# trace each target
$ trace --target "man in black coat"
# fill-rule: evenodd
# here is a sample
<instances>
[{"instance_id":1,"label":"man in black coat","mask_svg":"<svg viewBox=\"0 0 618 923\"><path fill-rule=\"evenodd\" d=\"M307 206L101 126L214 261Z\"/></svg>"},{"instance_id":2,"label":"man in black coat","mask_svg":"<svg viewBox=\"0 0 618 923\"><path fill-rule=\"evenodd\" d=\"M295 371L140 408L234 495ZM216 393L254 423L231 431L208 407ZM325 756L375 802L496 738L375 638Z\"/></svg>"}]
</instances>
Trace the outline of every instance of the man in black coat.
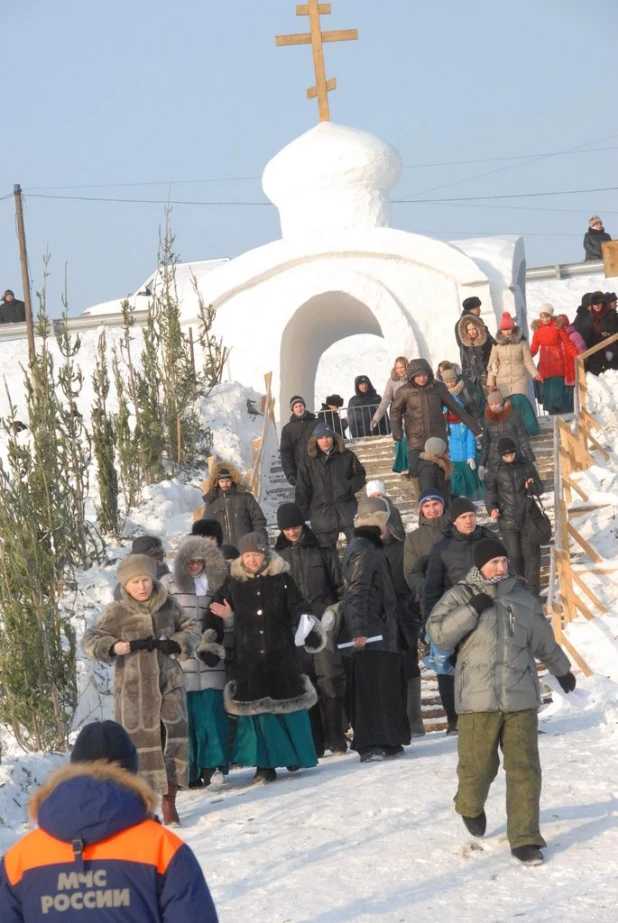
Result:
<instances>
[{"instance_id":1,"label":"man in black coat","mask_svg":"<svg viewBox=\"0 0 618 923\"><path fill-rule=\"evenodd\" d=\"M310 520L312 529L320 543L336 546L339 533L344 532L347 541L351 541L354 518L357 508L356 494L365 484L365 470L356 455L345 447L343 439L335 434L325 423L319 422L309 439L305 456L299 465L295 499L305 520Z\"/></svg>"},{"instance_id":2,"label":"man in black coat","mask_svg":"<svg viewBox=\"0 0 618 923\"><path fill-rule=\"evenodd\" d=\"M356 376L354 385L356 394L349 400L347 415L350 429L350 434L352 438L366 437L389 434L390 430L388 415L384 415L375 429L370 425L383 397L378 394L369 377L365 375Z\"/></svg>"},{"instance_id":3,"label":"man in black coat","mask_svg":"<svg viewBox=\"0 0 618 923\"><path fill-rule=\"evenodd\" d=\"M426 626L428 617L445 592L466 577L474 562L474 546L483 539L495 539L495 533L485 527L477 525L476 509L472 501L463 497L457 497L451 502L450 515L451 525L446 527L442 537L432 548L428 562L423 601L423 622ZM453 672L437 675L440 695L447 717L447 734L456 732L457 718L455 710L454 681Z\"/></svg>"},{"instance_id":4,"label":"man in black coat","mask_svg":"<svg viewBox=\"0 0 618 923\"><path fill-rule=\"evenodd\" d=\"M583 242L585 253L585 261L595 261L603 259L602 248L602 244L607 241L611 241L611 237L605 230L600 216L593 216L589 221L589 228L584 237Z\"/></svg>"},{"instance_id":5,"label":"man in black coat","mask_svg":"<svg viewBox=\"0 0 618 923\"><path fill-rule=\"evenodd\" d=\"M281 465L288 481L292 486L296 485L298 466L305 454L308 441L318 421L316 415L308 411L304 399L300 395L294 395L289 402L292 414L288 423L284 425L281 433L280 452Z\"/></svg>"},{"instance_id":6,"label":"man in black coat","mask_svg":"<svg viewBox=\"0 0 618 923\"><path fill-rule=\"evenodd\" d=\"M517 574L525 578L528 591L535 597L540 597L540 545L536 543L528 530L533 495L541 496L544 488L534 465L518 455L515 443L510 438L503 438L498 443L498 453L501 460L498 467L489 471L487 481L486 508L491 517L499 523L502 540L508 551L508 557Z\"/></svg>"},{"instance_id":7,"label":"man in black coat","mask_svg":"<svg viewBox=\"0 0 618 923\"><path fill-rule=\"evenodd\" d=\"M24 323L26 319L25 314L25 305L23 301L16 299L12 290L8 289L4 292L2 301L0 303L0 324L15 323Z\"/></svg>"},{"instance_id":8,"label":"man in black coat","mask_svg":"<svg viewBox=\"0 0 618 923\"><path fill-rule=\"evenodd\" d=\"M262 534L267 545L266 519L260 506L244 482L240 472L231 464L221 461L213 465L209 479L205 484L202 509L200 518L216 520L222 528L223 542L237 546L241 538L245 535L254 532Z\"/></svg>"},{"instance_id":9,"label":"man in black coat","mask_svg":"<svg viewBox=\"0 0 618 923\"><path fill-rule=\"evenodd\" d=\"M275 544L275 551L289 564L291 575L301 593L309 605L311 613L320 620L327 607L342 600L343 588L340 560L334 547L320 544L295 503L284 503L277 510L277 520L280 532ZM345 673L340 654L330 634L325 648L311 657L305 654L305 660L313 660L307 666L307 670L318 690L319 702L309 711L316 751L320 757L327 747L336 755L344 755L347 749L344 727L343 701L345 692Z\"/></svg>"},{"instance_id":10,"label":"man in black coat","mask_svg":"<svg viewBox=\"0 0 618 923\"><path fill-rule=\"evenodd\" d=\"M346 636L352 640L354 646L345 649L346 670L348 679L348 710L354 733L352 748L358 751L362 762L380 760L401 754L404 744L410 743L410 730L405 705L406 688L397 610L397 599L384 546L388 533L389 506L384 499L367 498L360 501L355 522L354 537L346 550L343 561L344 598L343 615Z\"/></svg>"}]
</instances>

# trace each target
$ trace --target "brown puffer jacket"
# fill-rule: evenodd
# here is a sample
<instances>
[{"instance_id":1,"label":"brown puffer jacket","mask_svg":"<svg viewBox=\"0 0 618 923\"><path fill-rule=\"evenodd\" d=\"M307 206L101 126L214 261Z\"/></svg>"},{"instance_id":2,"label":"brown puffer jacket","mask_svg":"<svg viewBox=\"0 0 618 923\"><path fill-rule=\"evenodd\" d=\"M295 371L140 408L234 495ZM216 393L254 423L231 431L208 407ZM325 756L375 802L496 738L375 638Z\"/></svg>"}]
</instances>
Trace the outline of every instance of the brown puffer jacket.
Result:
<instances>
[{"instance_id":1,"label":"brown puffer jacket","mask_svg":"<svg viewBox=\"0 0 618 923\"><path fill-rule=\"evenodd\" d=\"M468 414L450 393L444 384L436 381L428 362L424 358L411 361L408 370L408 383L399 389L391 409L391 422L393 438L398 439L402 437L404 423L409 452L424 450L425 442L431 437L438 437L448 443L448 436L443 414L443 407L447 407L476 435L480 435L481 431L476 420ZM428 374L428 383L423 387L417 386L413 380L414 376L423 373Z\"/></svg>"}]
</instances>

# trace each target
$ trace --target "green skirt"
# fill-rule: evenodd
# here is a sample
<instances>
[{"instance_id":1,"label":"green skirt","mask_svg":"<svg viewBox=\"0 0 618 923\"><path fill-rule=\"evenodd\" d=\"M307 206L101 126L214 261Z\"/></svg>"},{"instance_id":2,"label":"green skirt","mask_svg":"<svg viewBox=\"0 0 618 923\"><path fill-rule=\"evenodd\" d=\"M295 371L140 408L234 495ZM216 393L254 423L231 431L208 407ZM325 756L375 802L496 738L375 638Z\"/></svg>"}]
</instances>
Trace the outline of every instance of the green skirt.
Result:
<instances>
[{"instance_id":1,"label":"green skirt","mask_svg":"<svg viewBox=\"0 0 618 923\"><path fill-rule=\"evenodd\" d=\"M392 468L393 472L402 473L409 470L409 461L406 437L404 433L401 439L395 443L395 453Z\"/></svg>"},{"instance_id":2,"label":"green skirt","mask_svg":"<svg viewBox=\"0 0 618 923\"><path fill-rule=\"evenodd\" d=\"M538 435L540 431L537 418L533 408L527 396L523 394L512 394L510 399L514 408L519 414L529 435Z\"/></svg>"},{"instance_id":3,"label":"green skirt","mask_svg":"<svg viewBox=\"0 0 618 923\"><path fill-rule=\"evenodd\" d=\"M238 765L263 768L272 768L294 766L309 768L318 764L307 710L300 710L286 714L264 714L238 717L232 757L232 761Z\"/></svg>"},{"instance_id":4,"label":"green skirt","mask_svg":"<svg viewBox=\"0 0 618 923\"><path fill-rule=\"evenodd\" d=\"M451 476L451 492L453 497L458 496L463 496L473 499L477 499L483 494L483 488L479 479L477 470L472 471L466 461L453 462L453 472Z\"/></svg>"},{"instance_id":5,"label":"green skirt","mask_svg":"<svg viewBox=\"0 0 618 923\"><path fill-rule=\"evenodd\" d=\"M224 773L229 772L229 719L225 711L222 690L206 689L201 692L187 692L189 753L189 781L197 781L203 769L213 769L218 768Z\"/></svg>"},{"instance_id":6,"label":"green skirt","mask_svg":"<svg viewBox=\"0 0 618 923\"><path fill-rule=\"evenodd\" d=\"M565 387L563 376L554 376L544 380L541 390L542 402L545 409L549 414L570 413L573 409L573 399L572 388Z\"/></svg>"}]
</instances>

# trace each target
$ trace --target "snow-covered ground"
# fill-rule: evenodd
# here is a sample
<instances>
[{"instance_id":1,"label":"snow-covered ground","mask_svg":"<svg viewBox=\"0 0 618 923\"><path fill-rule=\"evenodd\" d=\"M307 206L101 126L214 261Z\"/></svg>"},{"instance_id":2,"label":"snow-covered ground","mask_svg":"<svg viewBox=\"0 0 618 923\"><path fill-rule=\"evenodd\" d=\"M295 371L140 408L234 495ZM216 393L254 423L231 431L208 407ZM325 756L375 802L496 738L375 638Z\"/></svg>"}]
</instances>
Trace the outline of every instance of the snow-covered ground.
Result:
<instances>
[{"instance_id":1,"label":"snow-covered ground","mask_svg":"<svg viewBox=\"0 0 618 923\"><path fill-rule=\"evenodd\" d=\"M405 756L391 763L360 765L355 755L324 759L316 769L292 775L282 772L276 785L256 789L250 786L251 771L234 771L225 784L179 796L183 834L199 856L224 923L343 923L368 920L422 923L457 918L460 923L499 923L524 918L539 923L579 923L587 916L610 921L617 917L618 885L615 870L618 834L618 575L587 578L608 608L606 617L573 623L568 634L598 675L578 683L592 694L581 712L560 695L542 714L540 743L544 774L541 827L548 842L544 867L525 870L511 860L505 836L504 779L500 773L488 800L488 834L483 841L472 841L451 806L456 784L456 740L434 733L406 748ZM590 383L590 407L603 424L602 437L612 454L609 465L597 465L578 477L600 507L578 518L578 525L610 565L618 562L616 497L618 492L618 372ZM2 728L3 753L0 768L0 853L25 830L25 804L29 795L66 756L24 754ZM262 419L251 414L246 403L260 397L235 382L218 387L202 407L202 418L213 430L215 451L245 470L251 464L252 441L259 433ZM163 537L171 555L190 526L192 510L200 503L201 471L186 482L168 481L145 490L143 502L127 521L126 535L147 530ZM320 398L337 391L347 400L352 395L354 374L368 373L380 391L394 358L380 353L380 338L357 337L333 346L321 361L316 389ZM93 569L79 576L78 637L111 599L115 562L127 545L108 548L109 567ZM110 670L105 666L79 662L80 703L76 723L111 715ZM546 282L527 287L530 309L547 300L571 315L582 291L609 287L610 281L597 276L562 283ZM0 347L0 375L4 375L19 404L26 343ZM96 345L95 331L83 335L82 361L85 372L92 371ZM88 374L81 402L88 420L92 395ZM4 394L0 392L0 415L7 415Z\"/></svg>"}]
</instances>

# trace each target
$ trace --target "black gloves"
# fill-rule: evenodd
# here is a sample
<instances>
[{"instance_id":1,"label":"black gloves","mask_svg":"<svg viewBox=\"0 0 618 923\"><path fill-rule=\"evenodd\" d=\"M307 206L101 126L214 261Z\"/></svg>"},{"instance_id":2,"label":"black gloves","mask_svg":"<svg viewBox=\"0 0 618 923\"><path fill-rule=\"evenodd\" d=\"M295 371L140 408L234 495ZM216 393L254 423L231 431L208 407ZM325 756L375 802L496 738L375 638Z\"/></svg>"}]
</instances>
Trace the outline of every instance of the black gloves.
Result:
<instances>
[{"instance_id":1,"label":"black gloves","mask_svg":"<svg viewBox=\"0 0 618 923\"><path fill-rule=\"evenodd\" d=\"M576 679L572 672L569 671L568 673L560 677L556 677L561 687L565 693L570 693L575 689L576 685Z\"/></svg>"},{"instance_id":2,"label":"black gloves","mask_svg":"<svg viewBox=\"0 0 618 923\"><path fill-rule=\"evenodd\" d=\"M201 651L198 655L199 657L205 665L212 668L216 667L219 663L221 659L218 655L212 652L208 651Z\"/></svg>"},{"instance_id":3,"label":"black gloves","mask_svg":"<svg viewBox=\"0 0 618 923\"><path fill-rule=\"evenodd\" d=\"M147 638L139 639L130 641L130 651L131 653L142 650L151 651L157 646L157 641L151 636Z\"/></svg>"},{"instance_id":4,"label":"black gloves","mask_svg":"<svg viewBox=\"0 0 618 923\"><path fill-rule=\"evenodd\" d=\"M165 639L156 641L156 647L163 653L168 656L181 653L181 648L177 641L170 639Z\"/></svg>"},{"instance_id":5,"label":"black gloves","mask_svg":"<svg viewBox=\"0 0 618 923\"><path fill-rule=\"evenodd\" d=\"M295 475L292 475L287 477L288 482L292 487L296 487L297 479Z\"/></svg>"},{"instance_id":6,"label":"black gloves","mask_svg":"<svg viewBox=\"0 0 618 923\"><path fill-rule=\"evenodd\" d=\"M473 596L469 604L474 608L479 616L486 610L494 605L494 601L491 596L485 593L481 593Z\"/></svg>"}]
</instances>

